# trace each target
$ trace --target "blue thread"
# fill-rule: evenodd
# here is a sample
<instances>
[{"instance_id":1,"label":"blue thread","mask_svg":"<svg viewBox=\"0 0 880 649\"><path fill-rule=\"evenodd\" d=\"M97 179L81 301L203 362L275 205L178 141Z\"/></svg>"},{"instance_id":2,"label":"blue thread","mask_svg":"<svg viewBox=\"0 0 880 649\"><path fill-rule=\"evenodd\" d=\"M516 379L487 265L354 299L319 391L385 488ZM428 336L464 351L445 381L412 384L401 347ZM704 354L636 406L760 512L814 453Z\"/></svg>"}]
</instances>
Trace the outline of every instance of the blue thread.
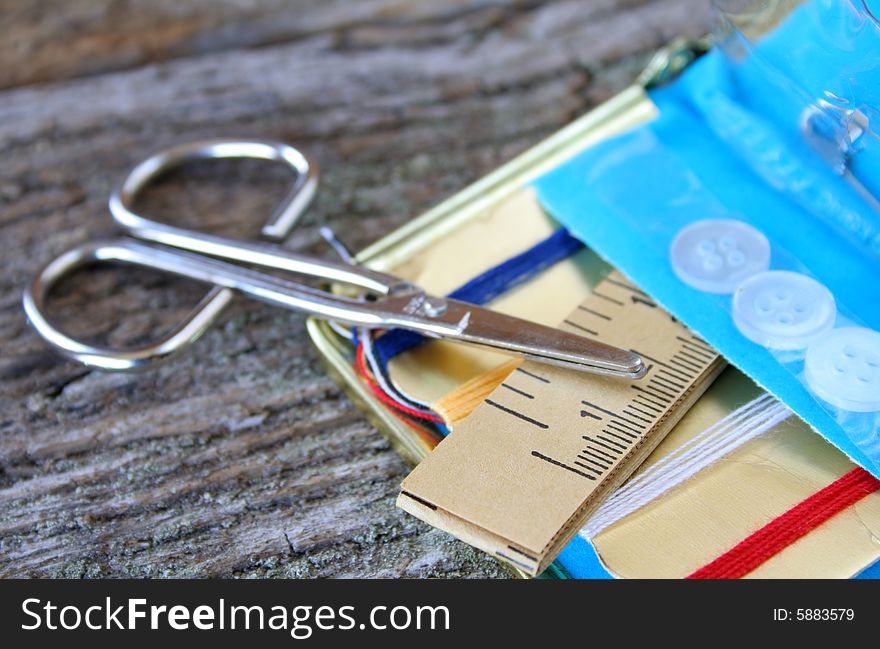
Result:
<instances>
[{"instance_id":1,"label":"blue thread","mask_svg":"<svg viewBox=\"0 0 880 649\"><path fill-rule=\"evenodd\" d=\"M524 283L549 267L567 258L582 248L583 243L569 234L567 230L560 229L531 248L487 270L450 293L447 297L478 305L484 305L504 293ZM377 359L383 367L395 356L418 346L427 340L423 335L408 330L392 329L377 339L374 346Z\"/></svg>"}]
</instances>

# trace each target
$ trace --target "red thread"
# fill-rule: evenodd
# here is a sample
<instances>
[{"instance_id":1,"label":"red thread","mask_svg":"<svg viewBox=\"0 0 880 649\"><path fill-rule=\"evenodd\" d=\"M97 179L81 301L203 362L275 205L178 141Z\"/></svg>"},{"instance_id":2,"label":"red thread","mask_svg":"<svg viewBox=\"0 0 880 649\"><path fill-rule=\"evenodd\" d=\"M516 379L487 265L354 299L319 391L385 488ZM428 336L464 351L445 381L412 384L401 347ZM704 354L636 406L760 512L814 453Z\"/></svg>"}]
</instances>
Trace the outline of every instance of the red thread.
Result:
<instances>
[{"instance_id":1,"label":"red thread","mask_svg":"<svg viewBox=\"0 0 880 649\"><path fill-rule=\"evenodd\" d=\"M834 482L810 496L748 537L731 549L687 577L689 579L733 579L740 578L753 571L767 560L829 519L873 492L880 490L880 481L860 467L850 471Z\"/></svg>"},{"instance_id":2,"label":"red thread","mask_svg":"<svg viewBox=\"0 0 880 649\"><path fill-rule=\"evenodd\" d=\"M372 378L368 371L364 359L363 346L362 343L358 345L356 352L356 362L358 371L363 377L374 394L384 403L413 417L438 423L444 423L441 418L422 412L399 403L388 396Z\"/></svg>"}]
</instances>

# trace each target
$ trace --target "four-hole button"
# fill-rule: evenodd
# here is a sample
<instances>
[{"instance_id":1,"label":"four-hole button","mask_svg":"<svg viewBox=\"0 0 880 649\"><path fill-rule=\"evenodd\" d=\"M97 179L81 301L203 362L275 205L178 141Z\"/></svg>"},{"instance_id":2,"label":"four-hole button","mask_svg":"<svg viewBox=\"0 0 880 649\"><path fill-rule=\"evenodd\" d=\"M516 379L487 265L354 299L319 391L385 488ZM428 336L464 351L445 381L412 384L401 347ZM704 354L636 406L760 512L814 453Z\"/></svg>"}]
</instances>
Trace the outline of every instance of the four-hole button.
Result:
<instances>
[{"instance_id":1,"label":"four-hole button","mask_svg":"<svg viewBox=\"0 0 880 649\"><path fill-rule=\"evenodd\" d=\"M733 296L732 311L734 322L741 333L754 342L766 347L779 350L794 350L807 348L811 342L833 327L836 317L836 303L830 291L822 284L803 274L787 271L769 271L752 276L739 286Z\"/></svg>"},{"instance_id":2,"label":"four-hole button","mask_svg":"<svg viewBox=\"0 0 880 649\"><path fill-rule=\"evenodd\" d=\"M807 350L804 365L804 376L811 390L823 400L841 409L853 412L870 412L880 410L880 332L860 327L844 327L832 330L813 343Z\"/></svg>"},{"instance_id":3,"label":"four-hole button","mask_svg":"<svg viewBox=\"0 0 880 649\"><path fill-rule=\"evenodd\" d=\"M767 270L770 262L770 246L765 236L755 228L741 221L732 219L706 219L690 224L681 230L671 244L671 259L674 272L685 283L702 291L719 294L731 294L740 283L752 275Z\"/></svg>"}]
</instances>

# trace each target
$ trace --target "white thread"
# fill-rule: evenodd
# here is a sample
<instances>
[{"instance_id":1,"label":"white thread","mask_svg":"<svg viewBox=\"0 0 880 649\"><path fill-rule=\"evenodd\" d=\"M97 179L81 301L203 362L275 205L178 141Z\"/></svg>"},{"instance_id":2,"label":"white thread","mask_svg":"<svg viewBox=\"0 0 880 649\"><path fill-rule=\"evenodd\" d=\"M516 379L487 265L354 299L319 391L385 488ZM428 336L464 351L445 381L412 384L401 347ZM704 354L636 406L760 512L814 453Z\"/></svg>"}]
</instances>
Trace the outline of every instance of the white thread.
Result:
<instances>
[{"instance_id":1,"label":"white thread","mask_svg":"<svg viewBox=\"0 0 880 649\"><path fill-rule=\"evenodd\" d=\"M662 465L651 470L625 486L609 499L587 526L587 533L593 535L653 500L744 443L765 431L789 415L787 410L772 402L749 403L737 412L740 417L729 419L726 426L714 426L698 436L698 444L691 444L685 449L678 450L665 459ZM749 416L740 424L744 412Z\"/></svg>"},{"instance_id":2,"label":"white thread","mask_svg":"<svg viewBox=\"0 0 880 649\"><path fill-rule=\"evenodd\" d=\"M594 535L609 525L619 520L677 486L711 464L733 451L747 441L759 435L789 416L789 412L775 407L755 418L752 428L730 430L724 435L712 439L705 445L694 449L694 454L688 454L681 458L664 473L656 476L654 480L635 491L627 490L617 502L617 506L604 512L602 519L589 523L589 534Z\"/></svg>"},{"instance_id":3,"label":"white thread","mask_svg":"<svg viewBox=\"0 0 880 649\"><path fill-rule=\"evenodd\" d=\"M732 413L656 464L612 495L588 523L583 533L590 537L688 479L707 466L770 428L789 416L789 410L771 398L762 396Z\"/></svg>"},{"instance_id":4,"label":"white thread","mask_svg":"<svg viewBox=\"0 0 880 649\"><path fill-rule=\"evenodd\" d=\"M375 353L373 342L372 331L361 327L359 331L359 337L363 345L363 352L376 381L382 390L391 398L403 406L416 409L428 414L434 415L429 404L410 395L388 381L382 371Z\"/></svg>"},{"instance_id":5,"label":"white thread","mask_svg":"<svg viewBox=\"0 0 880 649\"><path fill-rule=\"evenodd\" d=\"M653 465L612 494L589 520L579 533L588 541L606 528L661 496L752 439L756 438L793 414L789 409L766 393L726 416Z\"/></svg>"},{"instance_id":6,"label":"white thread","mask_svg":"<svg viewBox=\"0 0 880 649\"><path fill-rule=\"evenodd\" d=\"M416 409L431 415L435 414L426 402L416 399L391 383L390 379L387 380L379 365L373 344L373 332L365 328L359 328L359 337L363 345L363 353L378 385L389 397L402 406ZM357 260L347 246L338 238L333 230L326 226L322 226L319 231L320 235L342 260L351 265L357 265ZM350 328L332 320L328 320L329 325L335 332L351 341L355 340ZM362 293L359 299L364 300L364 295Z\"/></svg>"},{"instance_id":7,"label":"white thread","mask_svg":"<svg viewBox=\"0 0 880 649\"><path fill-rule=\"evenodd\" d=\"M769 395L765 393L761 396L733 411L654 464L647 470L630 481L627 486L631 486L643 481L673 461L677 456L702 443L708 438L718 432L739 424L775 401Z\"/></svg>"},{"instance_id":8,"label":"white thread","mask_svg":"<svg viewBox=\"0 0 880 649\"><path fill-rule=\"evenodd\" d=\"M765 394L732 412L657 462L648 469L628 482L624 487L629 493L650 480L658 473L665 470L671 464L678 461L682 456L686 457L701 453L704 445L712 442L718 435L735 426L744 425L752 416L761 412L774 401L770 396ZM623 501L621 496L611 495L618 502Z\"/></svg>"}]
</instances>

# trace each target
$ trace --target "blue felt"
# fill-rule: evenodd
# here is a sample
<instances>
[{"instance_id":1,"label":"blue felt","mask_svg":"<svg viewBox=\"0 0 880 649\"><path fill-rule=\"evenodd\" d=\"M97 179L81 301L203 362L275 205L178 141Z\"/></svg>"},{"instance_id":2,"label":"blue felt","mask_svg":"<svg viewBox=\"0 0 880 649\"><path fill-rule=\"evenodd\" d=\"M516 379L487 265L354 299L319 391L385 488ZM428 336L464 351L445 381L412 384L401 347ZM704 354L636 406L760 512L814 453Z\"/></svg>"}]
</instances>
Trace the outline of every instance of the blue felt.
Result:
<instances>
[{"instance_id":1,"label":"blue felt","mask_svg":"<svg viewBox=\"0 0 880 649\"><path fill-rule=\"evenodd\" d=\"M880 579L880 559L866 568L864 570L854 577L854 579L869 579L873 580Z\"/></svg>"},{"instance_id":2,"label":"blue felt","mask_svg":"<svg viewBox=\"0 0 880 649\"><path fill-rule=\"evenodd\" d=\"M556 561L561 564L569 576L576 579L611 579L615 578L604 566L592 544L577 535L562 551Z\"/></svg>"},{"instance_id":3,"label":"blue felt","mask_svg":"<svg viewBox=\"0 0 880 649\"><path fill-rule=\"evenodd\" d=\"M748 221L767 235L772 244L772 266L811 274L833 291L840 313L838 327L852 322L880 330L880 264L877 244L877 214L798 137L798 131L783 125L805 88L814 93L830 79L845 79L834 88L854 102L874 102L880 87L880 32L875 24L852 28L851 2L815 0L804 5L758 46L761 67L771 62L800 69L796 90L778 92L787 111L774 114L772 89L748 63L734 64L718 50L707 54L674 83L651 93L660 115L649 124L590 148L536 181L542 205L569 230L627 275L758 383L786 403L832 443L877 476L880 453L880 414L853 416L837 412L816 400L798 378L803 360L778 357L742 336L734 327L730 313L730 297L710 295L684 285L673 273L667 253L673 237L684 225L703 218L724 217ZM880 146L874 141L856 155L859 164L876 156ZM865 185L880 184L880 167L862 169ZM841 61L855 62L855 71L841 67ZM845 57L845 48L858 51Z\"/></svg>"}]
</instances>

